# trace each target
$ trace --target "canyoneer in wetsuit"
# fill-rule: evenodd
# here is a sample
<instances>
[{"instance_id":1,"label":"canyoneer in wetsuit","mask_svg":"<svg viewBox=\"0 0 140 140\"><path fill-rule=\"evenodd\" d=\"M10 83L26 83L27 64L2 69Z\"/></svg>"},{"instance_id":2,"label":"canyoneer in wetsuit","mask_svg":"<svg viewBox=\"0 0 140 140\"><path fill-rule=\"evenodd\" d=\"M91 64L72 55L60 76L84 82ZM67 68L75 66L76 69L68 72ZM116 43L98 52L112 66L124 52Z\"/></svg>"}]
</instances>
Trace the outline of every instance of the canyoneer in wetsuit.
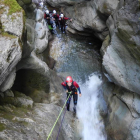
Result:
<instances>
[{"instance_id":1,"label":"canyoneer in wetsuit","mask_svg":"<svg viewBox=\"0 0 140 140\"><path fill-rule=\"evenodd\" d=\"M49 10L46 10L44 14L44 19L48 22L46 23L50 24L50 19Z\"/></svg>"},{"instance_id":2,"label":"canyoneer in wetsuit","mask_svg":"<svg viewBox=\"0 0 140 140\"><path fill-rule=\"evenodd\" d=\"M69 76L66 78L66 82L61 83L61 84L64 88L65 89L67 94L67 99L70 93L71 94L69 100L67 102L67 109L69 112L70 106L71 97L73 96L73 101L74 105L73 109L75 113L76 112L76 108L78 97L77 89L79 92L80 98L81 96L81 91L79 86L76 82L75 80L74 82L71 76Z\"/></svg>"},{"instance_id":3,"label":"canyoneer in wetsuit","mask_svg":"<svg viewBox=\"0 0 140 140\"><path fill-rule=\"evenodd\" d=\"M59 19L61 30L64 34L66 30L66 21L68 20L72 21L72 19L66 17L65 18L63 14L61 14Z\"/></svg>"},{"instance_id":4,"label":"canyoneer in wetsuit","mask_svg":"<svg viewBox=\"0 0 140 140\"><path fill-rule=\"evenodd\" d=\"M53 20L52 22L49 10L46 10L44 14L44 18L48 24L48 27L51 32L53 32Z\"/></svg>"},{"instance_id":5,"label":"canyoneer in wetsuit","mask_svg":"<svg viewBox=\"0 0 140 140\"><path fill-rule=\"evenodd\" d=\"M52 16L55 21L56 27L59 27L59 14L56 13L56 10L53 10L53 15Z\"/></svg>"}]
</instances>

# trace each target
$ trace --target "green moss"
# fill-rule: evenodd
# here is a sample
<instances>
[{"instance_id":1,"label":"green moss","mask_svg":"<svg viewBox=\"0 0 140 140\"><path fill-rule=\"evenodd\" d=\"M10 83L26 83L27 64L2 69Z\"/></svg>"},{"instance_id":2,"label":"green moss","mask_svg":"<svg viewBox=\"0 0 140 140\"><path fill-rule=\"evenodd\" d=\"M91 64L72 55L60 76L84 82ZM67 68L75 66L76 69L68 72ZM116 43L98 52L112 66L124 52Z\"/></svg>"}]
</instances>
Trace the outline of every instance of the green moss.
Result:
<instances>
[{"instance_id":1,"label":"green moss","mask_svg":"<svg viewBox=\"0 0 140 140\"><path fill-rule=\"evenodd\" d=\"M2 113L1 111L0 112L3 115L0 115L1 117L7 119L7 120L11 120L15 117L13 115L6 113Z\"/></svg>"},{"instance_id":2,"label":"green moss","mask_svg":"<svg viewBox=\"0 0 140 140\"><path fill-rule=\"evenodd\" d=\"M6 104L10 104L15 105L16 103L16 101L14 97L3 97L5 98L0 98L0 104L2 105Z\"/></svg>"},{"instance_id":3,"label":"green moss","mask_svg":"<svg viewBox=\"0 0 140 140\"><path fill-rule=\"evenodd\" d=\"M18 12L22 10L22 9L19 4L18 4L16 0L4 0L4 2L3 3L9 7L9 13L8 14L10 15L16 12Z\"/></svg>"},{"instance_id":4,"label":"green moss","mask_svg":"<svg viewBox=\"0 0 140 140\"><path fill-rule=\"evenodd\" d=\"M3 33L4 31L4 26L2 26L1 20L0 22L0 33Z\"/></svg>"},{"instance_id":5,"label":"green moss","mask_svg":"<svg viewBox=\"0 0 140 140\"><path fill-rule=\"evenodd\" d=\"M3 6L2 8L1 6L0 11L0 15L5 11Z\"/></svg>"},{"instance_id":6,"label":"green moss","mask_svg":"<svg viewBox=\"0 0 140 140\"><path fill-rule=\"evenodd\" d=\"M12 107L8 107L8 105L6 106L0 106L0 117L10 120L11 120L15 117L11 114L12 110L13 110ZM10 109L11 111L9 111Z\"/></svg>"},{"instance_id":7,"label":"green moss","mask_svg":"<svg viewBox=\"0 0 140 140\"><path fill-rule=\"evenodd\" d=\"M0 29L2 29L2 24L0 19Z\"/></svg>"},{"instance_id":8,"label":"green moss","mask_svg":"<svg viewBox=\"0 0 140 140\"><path fill-rule=\"evenodd\" d=\"M24 117L28 111L28 109L23 107L15 107L17 108L13 110L13 114L19 117Z\"/></svg>"},{"instance_id":9,"label":"green moss","mask_svg":"<svg viewBox=\"0 0 140 140\"><path fill-rule=\"evenodd\" d=\"M25 11L21 12L23 13L23 24L25 25L26 20L26 16Z\"/></svg>"},{"instance_id":10,"label":"green moss","mask_svg":"<svg viewBox=\"0 0 140 140\"><path fill-rule=\"evenodd\" d=\"M13 39L17 37L6 32L2 32L2 36L7 37Z\"/></svg>"},{"instance_id":11,"label":"green moss","mask_svg":"<svg viewBox=\"0 0 140 140\"><path fill-rule=\"evenodd\" d=\"M23 47L21 39L19 38L18 37L18 42L22 50L22 45Z\"/></svg>"},{"instance_id":12,"label":"green moss","mask_svg":"<svg viewBox=\"0 0 140 140\"><path fill-rule=\"evenodd\" d=\"M107 10L105 9L107 9L107 4L105 2L103 5L103 9Z\"/></svg>"},{"instance_id":13,"label":"green moss","mask_svg":"<svg viewBox=\"0 0 140 140\"><path fill-rule=\"evenodd\" d=\"M2 123L0 123L0 131L1 131L5 130L6 126Z\"/></svg>"},{"instance_id":14,"label":"green moss","mask_svg":"<svg viewBox=\"0 0 140 140\"><path fill-rule=\"evenodd\" d=\"M23 94L17 91L13 91L14 95L14 97L23 97Z\"/></svg>"},{"instance_id":15,"label":"green moss","mask_svg":"<svg viewBox=\"0 0 140 140\"><path fill-rule=\"evenodd\" d=\"M4 32L4 28L5 28L2 24L0 20L0 34L5 37L11 38L12 39L17 37L15 36L10 34L6 32Z\"/></svg>"},{"instance_id":16,"label":"green moss","mask_svg":"<svg viewBox=\"0 0 140 140\"><path fill-rule=\"evenodd\" d=\"M16 18L16 16L13 16L11 18L13 22Z\"/></svg>"},{"instance_id":17,"label":"green moss","mask_svg":"<svg viewBox=\"0 0 140 140\"><path fill-rule=\"evenodd\" d=\"M22 107L17 107L7 104L8 105L0 106L0 117L4 118L11 121L15 122L17 120L13 120L13 119L15 116L18 117L22 118L27 117L27 112L31 111L31 109L27 108L29 109Z\"/></svg>"},{"instance_id":18,"label":"green moss","mask_svg":"<svg viewBox=\"0 0 140 140\"><path fill-rule=\"evenodd\" d=\"M120 40L124 41L122 42L126 44L125 45L128 49L130 53L136 60L136 61L140 63L140 54L139 56L140 52L139 48L136 43L135 40L131 39L132 34L133 36L133 31L132 33L127 31L120 28L118 28L118 32L117 35L120 39Z\"/></svg>"}]
</instances>

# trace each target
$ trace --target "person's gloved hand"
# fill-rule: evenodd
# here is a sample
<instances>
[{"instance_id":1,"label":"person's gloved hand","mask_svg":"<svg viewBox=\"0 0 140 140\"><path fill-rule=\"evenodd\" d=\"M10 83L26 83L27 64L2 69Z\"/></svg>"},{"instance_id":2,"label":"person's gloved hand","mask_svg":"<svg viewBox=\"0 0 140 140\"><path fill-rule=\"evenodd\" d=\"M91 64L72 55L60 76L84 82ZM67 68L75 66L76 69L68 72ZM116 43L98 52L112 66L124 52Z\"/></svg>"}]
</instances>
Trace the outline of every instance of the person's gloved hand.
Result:
<instances>
[{"instance_id":1,"label":"person's gloved hand","mask_svg":"<svg viewBox=\"0 0 140 140\"><path fill-rule=\"evenodd\" d=\"M80 92L79 94L80 98L82 95Z\"/></svg>"}]
</instances>

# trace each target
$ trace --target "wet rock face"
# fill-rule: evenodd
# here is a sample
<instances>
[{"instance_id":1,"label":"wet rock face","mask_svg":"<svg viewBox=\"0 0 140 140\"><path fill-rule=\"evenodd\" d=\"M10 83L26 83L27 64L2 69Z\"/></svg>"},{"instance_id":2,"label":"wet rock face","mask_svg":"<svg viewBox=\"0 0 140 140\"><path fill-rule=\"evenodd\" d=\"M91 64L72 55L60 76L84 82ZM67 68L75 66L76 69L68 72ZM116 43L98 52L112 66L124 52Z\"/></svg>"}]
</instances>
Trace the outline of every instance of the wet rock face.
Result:
<instances>
[{"instance_id":1,"label":"wet rock face","mask_svg":"<svg viewBox=\"0 0 140 140\"><path fill-rule=\"evenodd\" d=\"M85 1L89 1L87 0L73 0L75 1L71 0L45 0L45 2L49 4L53 7L59 7L59 8L63 6L71 6L77 3L84 2Z\"/></svg>"},{"instance_id":2,"label":"wet rock face","mask_svg":"<svg viewBox=\"0 0 140 140\"><path fill-rule=\"evenodd\" d=\"M95 5L93 2L88 2L86 3L82 3L69 8L65 9L66 11L66 15L71 18L74 19L72 23L70 23L70 28L71 28L77 31L89 33L92 35L93 32L93 35L102 40L104 39L104 36L106 36L108 32L107 31L105 23L105 20L100 19L97 12ZM75 9L78 9L78 11L75 11ZM97 32L98 30L98 34Z\"/></svg>"},{"instance_id":3,"label":"wet rock face","mask_svg":"<svg viewBox=\"0 0 140 140\"><path fill-rule=\"evenodd\" d=\"M4 91L12 87L15 77L15 68L17 64L21 58L21 46L19 44L18 39L17 37L13 39L12 39L5 37L1 37L0 40L1 45L0 43L1 48L0 46L1 53L0 58L1 62L0 69L0 79L1 91ZM8 78L9 77L11 78Z\"/></svg>"},{"instance_id":4,"label":"wet rock face","mask_svg":"<svg viewBox=\"0 0 140 140\"><path fill-rule=\"evenodd\" d=\"M108 33L108 28L107 30L105 21L106 22L105 18L107 17L100 18L100 17L97 10L96 11L96 6L94 2L92 1L89 2L81 3L65 9L64 10L67 16L73 19L74 20L70 23L68 24L70 25L68 31L72 32L71 31L70 29L72 28L75 32L73 32L71 33L77 34L77 33L82 35L82 32L87 34L90 34L90 36L94 36L100 39L101 40L103 40Z\"/></svg>"},{"instance_id":5,"label":"wet rock face","mask_svg":"<svg viewBox=\"0 0 140 140\"><path fill-rule=\"evenodd\" d=\"M108 82L103 84L103 93L108 105L108 115L104 116L105 121L106 131L108 135L108 139L115 140L117 139L122 140L126 139L131 140L138 140L139 138L139 134L137 133L139 130L140 123L139 122L140 114L139 109L140 97L138 94L117 86Z\"/></svg>"},{"instance_id":6,"label":"wet rock face","mask_svg":"<svg viewBox=\"0 0 140 140\"><path fill-rule=\"evenodd\" d=\"M2 24L3 28L4 31L14 35L17 36L21 37L23 32L24 25L23 21L24 23L23 18L23 13L22 9L21 12L11 13L13 14L9 15L9 7L3 7L3 11L4 11L1 15L0 20Z\"/></svg>"},{"instance_id":7,"label":"wet rock face","mask_svg":"<svg viewBox=\"0 0 140 140\"><path fill-rule=\"evenodd\" d=\"M8 13L10 12L9 6L7 6L3 1L0 7L1 8L0 13L0 25L1 23L0 30L0 69L0 91L4 92L6 90L11 88L14 82L16 74L15 75L16 70L16 66L19 61L21 60L22 54L21 38L23 33L24 26L23 17L23 12L21 8L20 11L16 11L12 13Z\"/></svg>"},{"instance_id":8,"label":"wet rock face","mask_svg":"<svg viewBox=\"0 0 140 140\"><path fill-rule=\"evenodd\" d=\"M32 110L23 108L15 108L14 106L10 105L4 106L0 106L0 112L1 110L0 119L0 139L4 140L7 139L16 140L14 139L19 139L23 140L28 139L32 140L36 139L41 140L46 140L57 117L59 113L61 108L55 105L51 104L38 104L36 103L34 108ZM72 118L72 113L67 112L65 116L65 120L63 123L61 131L59 137L59 139L64 140L69 140L74 139L73 132L74 134L74 122L75 122ZM51 136L52 139L56 139L60 124L61 123L60 120L59 120ZM60 118L62 119L62 115ZM5 116L5 118L2 117Z\"/></svg>"},{"instance_id":9,"label":"wet rock face","mask_svg":"<svg viewBox=\"0 0 140 140\"><path fill-rule=\"evenodd\" d=\"M139 20L140 14L139 5L138 1L125 1L127 2L120 1L120 4L118 9L111 15L107 21L107 24L110 31L110 41L105 51L104 50L103 60L103 64L106 70L110 76L113 82L114 82L118 85L122 86L134 92L140 93L140 87L139 85L140 81L140 77L139 73L140 69L140 39L139 41L140 35L140 30L139 26L140 22Z\"/></svg>"},{"instance_id":10,"label":"wet rock face","mask_svg":"<svg viewBox=\"0 0 140 140\"><path fill-rule=\"evenodd\" d=\"M47 47L48 43L48 29L46 25L46 23L44 19L44 13L40 10L38 10L37 13L36 17L36 21L37 21L35 29L37 37L36 35L35 49L37 50L34 50L38 53L42 53Z\"/></svg>"},{"instance_id":11,"label":"wet rock face","mask_svg":"<svg viewBox=\"0 0 140 140\"><path fill-rule=\"evenodd\" d=\"M5 92L0 94L0 105L8 105L6 104L14 105L16 107L31 108L33 107L33 101L30 97L25 95L25 94L15 91L14 92L10 90L8 90Z\"/></svg>"},{"instance_id":12,"label":"wet rock face","mask_svg":"<svg viewBox=\"0 0 140 140\"><path fill-rule=\"evenodd\" d=\"M97 11L98 11L104 15L108 16L111 15L112 12L116 9L119 2L119 0L102 0L98 1L100 0L96 0L94 1L96 6Z\"/></svg>"},{"instance_id":13,"label":"wet rock face","mask_svg":"<svg viewBox=\"0 0 140 140\"><path fill-rule=\"evenodd\" d=\"M36 7L32 2L32 0L17 0L18 4L23 8L25 12L27 17L31 19L34 19L36 15L33 11L34 11Z\"/></svg>"},{"instance_id":14,"label":"wet rock face","mask_svg":"<svg viewBox=\"0 0 140 140\"><path fill-rule=\"evenodd\" d=\"M110 15L112 12L112 10L115 10L119 1L118 0L114 0L110 1L112 0L106 0L108 1L104 0L97 1L99 0L94 0L95 6L96 4L96 9L102 13L108 15ZM85 2L93 1L91 0L45 0L45 2L49 4L53 7L57 7L59 8L65 6L71 6ZM78 9L77 10L78 12Z\"/></svg>"},{"instance_id":15,"label":"wet rock face","mask_svg":"<svg viewBox=\"0 0 140 140\"><path fill-rule=\"evenodd\" d=\"M139 34L140 29L139 27L140 23L139 19L140 15L139 2L130 0L125 1L121 0L118 7L108 19L107 21L107 25L109 29L109 36L107 36L102 45L101 52L103 56L103 65L106 71L109 75L109 79L116 84L116 85L107 83L104 85L107 85L103 87L104 96L108 104L109 110L108 116L105 119L106 128L108 136L111 140L119 139L120 140L128 139L126 140L139 140L140 138L138 133L140 124L139 123L140 114L139 114L140 92L140 85L139 87L140 79L139 75L140 65L139 57L140 55L140 32Z\"/></svg>"}]
</instances>

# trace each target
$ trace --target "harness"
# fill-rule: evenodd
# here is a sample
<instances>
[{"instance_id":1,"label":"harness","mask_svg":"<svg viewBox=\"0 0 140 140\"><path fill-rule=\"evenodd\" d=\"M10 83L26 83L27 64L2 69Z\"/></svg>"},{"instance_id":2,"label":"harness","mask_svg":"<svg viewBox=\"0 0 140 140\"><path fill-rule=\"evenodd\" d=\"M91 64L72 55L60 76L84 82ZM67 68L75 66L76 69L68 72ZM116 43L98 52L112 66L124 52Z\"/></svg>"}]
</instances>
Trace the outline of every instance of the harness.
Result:
<instances>
[{"instance_id":1,"label":"harness","mask_svg":"<svg viewBox=\"0 0 140 140\"><path fill-rule=\"evenodd\" d=\"M72 92L71 91L75 93L76 91L77 93L77 88L73 85L73 81L71 86L68 86L66 82L66 88L68 89L68 92Z\"/></svg>"},{"instance_id":2,"label":"harness","mask_svg":"<svg viewBox=\"0 0 140 140\"><path fill-rule=\"evenodd\" d=\"M57 14L52 16L54 17L57 22L58 19Z\"/></svg>"},{"instance_id":3,"label":"harness","mask_svg":"<svg viewBox=\"0 0 140 140\"><path fill-rule=\"evenodd\" d=\"M48 14L46 14L46 17L50 17L50 15Z\"/></svg>"},{"instance_id":4,"label":"harness","mask_svg":"<svg viewBox=\"0 0 140 140\"><path fill-rule=\"evenodd\" d=\"M63 18L62 20L62 17L60 21L61 25L65 26L66 22L67 21Z\"/></svg>"}]
</instances>

